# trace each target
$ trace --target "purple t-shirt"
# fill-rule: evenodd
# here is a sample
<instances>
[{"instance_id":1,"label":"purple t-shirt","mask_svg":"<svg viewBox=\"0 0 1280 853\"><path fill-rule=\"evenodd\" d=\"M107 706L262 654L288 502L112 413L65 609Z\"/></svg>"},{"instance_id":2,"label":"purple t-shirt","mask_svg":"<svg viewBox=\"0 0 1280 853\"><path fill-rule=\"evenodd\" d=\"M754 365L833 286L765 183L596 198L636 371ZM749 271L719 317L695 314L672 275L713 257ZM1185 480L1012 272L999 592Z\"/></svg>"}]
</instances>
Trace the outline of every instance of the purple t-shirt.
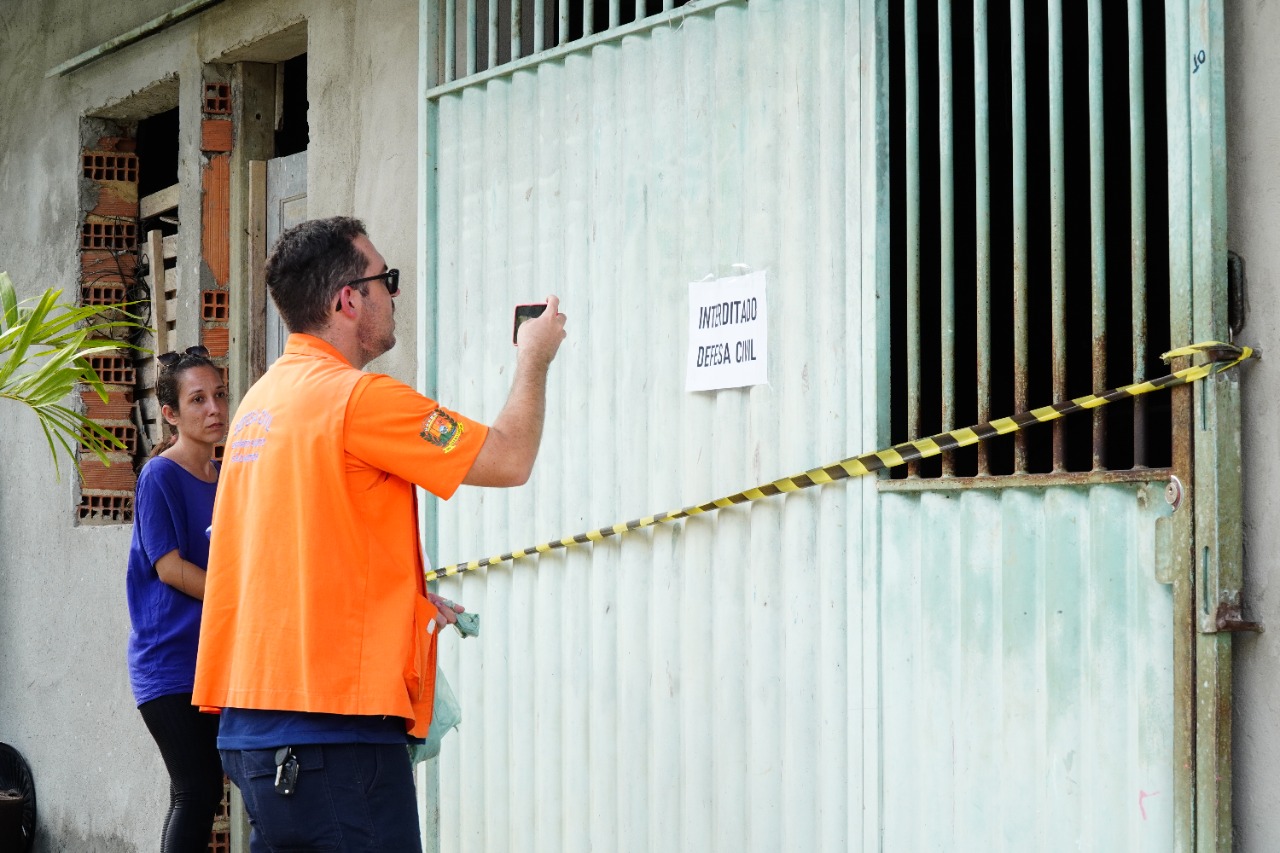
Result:
<instances>
[{"instance_id":1,"label":"purple t-shirt","mask_svg":"<svg viewBox=\"0 0 1280 853\"><path fill-rule=\"evenodd\" d=\"M192 692L202 603L159 580L154 561L177 548L182 558L202 568L207 568L209 545L206 530L211 522L216 485L200 480L178 464L164 457L155 457L142 468L136 487L134 527L127 571L126 594L132 627L128 647L129 673L134 696L138 705L162 696Z\"/></svg>"}]
</instances>

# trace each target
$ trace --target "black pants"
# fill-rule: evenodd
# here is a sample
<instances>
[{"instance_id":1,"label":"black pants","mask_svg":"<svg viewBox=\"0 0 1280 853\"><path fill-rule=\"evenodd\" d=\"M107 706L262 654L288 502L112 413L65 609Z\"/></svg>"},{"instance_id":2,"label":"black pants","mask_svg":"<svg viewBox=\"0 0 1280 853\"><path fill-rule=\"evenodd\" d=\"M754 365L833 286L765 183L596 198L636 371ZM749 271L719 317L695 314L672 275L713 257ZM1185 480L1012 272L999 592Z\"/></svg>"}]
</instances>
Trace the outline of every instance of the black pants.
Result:
<instances>
[{"instance_id":1,"label":"black pants","mask_svg":"<svg viewBox=\"0 0 1280 853\"><path fill-rule=\"evenodd\" d=\"M202 713L191 704L192 695L188 693L163 696L142 704L138 709L158 746L170 777L170 807L164 823L161 853L205 853L209 844L213 819L223 794L223 771L217 747L218 718L214 715Z\"/></svg>"}]
</instances>

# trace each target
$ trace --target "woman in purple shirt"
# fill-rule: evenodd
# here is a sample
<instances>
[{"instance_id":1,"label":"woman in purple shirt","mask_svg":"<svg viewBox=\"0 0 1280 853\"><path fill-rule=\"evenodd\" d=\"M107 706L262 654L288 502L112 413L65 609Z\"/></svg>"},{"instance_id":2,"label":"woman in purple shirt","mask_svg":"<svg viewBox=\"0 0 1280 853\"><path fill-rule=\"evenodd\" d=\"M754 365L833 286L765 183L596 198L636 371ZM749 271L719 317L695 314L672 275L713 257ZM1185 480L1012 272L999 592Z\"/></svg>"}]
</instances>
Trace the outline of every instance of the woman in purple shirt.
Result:
<instances>
[{"instance_id":1,"label":"woman in purple shirt","mask_svg":"<svg viewBox=\"0 0 1280 853\"><path fill-rule=\"evenodd\" d=\"M139 475L136 488L135 520L127 574L127 596L132 628L127 652L132 689L144 721L158 745L170 779L170 805L163 829L162 853L207 851L213 818L223 793L223 773L216 745L218 717L197 711L191 700L209 546L208 535L220 465L213 459L215 445L225 437L228 414L227 390L220 370L210 361L205 347L192 347L181 353L171 352L158 356L157 401L174 434L157 448Z\"/></svg>"}]
</instances>

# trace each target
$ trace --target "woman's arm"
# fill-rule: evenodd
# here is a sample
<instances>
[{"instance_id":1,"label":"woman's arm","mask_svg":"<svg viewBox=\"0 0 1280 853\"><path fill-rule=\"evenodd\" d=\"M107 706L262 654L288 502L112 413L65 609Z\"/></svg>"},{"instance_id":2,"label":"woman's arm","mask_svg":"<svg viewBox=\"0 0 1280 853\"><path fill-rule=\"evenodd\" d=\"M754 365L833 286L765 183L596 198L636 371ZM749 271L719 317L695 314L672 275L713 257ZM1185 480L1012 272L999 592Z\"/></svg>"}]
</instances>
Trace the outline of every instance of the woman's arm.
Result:
<instances>
[{"instance_id":1,"label":"woman's arm","mask_svg":"<svg viewBox=\"0 0 1280 853\"><path fill-rule=\"evenodd\" d=\"M161 557L155 562L155 567L161 581L179 591L199 600L203 600L205 588L206 571L181 557L178 550L174 549Z\"/></svg>"}]
</instances>

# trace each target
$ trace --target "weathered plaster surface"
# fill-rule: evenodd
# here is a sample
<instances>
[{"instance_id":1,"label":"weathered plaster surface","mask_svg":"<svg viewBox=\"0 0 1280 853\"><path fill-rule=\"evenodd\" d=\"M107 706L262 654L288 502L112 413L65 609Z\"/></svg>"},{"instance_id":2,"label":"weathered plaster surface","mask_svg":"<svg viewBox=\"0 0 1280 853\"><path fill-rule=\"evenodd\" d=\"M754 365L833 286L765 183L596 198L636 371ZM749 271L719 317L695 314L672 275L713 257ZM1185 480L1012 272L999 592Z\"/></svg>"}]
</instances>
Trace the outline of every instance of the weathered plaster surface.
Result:
<instances>
[{"instance_id":1,"label":"weathered plaster surface","mask_svg":"<svg viewBox=\"0 0 1280 853\"><path fill-rule=\"evenodd\" d=\"M1246 562L1246 613L1267 625L1268 631L1260 636L1242 635L1235 640L1234 783L1236 850L1271 851L1280 837L1280 814L1275 807L1280 791L1275 769L1280 760L1280 586L1275 583L1280 547L1280 493L1275 486L1280 470L1272 436L1280 419L1280 398L1274 391L1280 384L1280 242L1275 238L1280 226L1280 69L1275 62L1275 42L1280 33L1280 5L1269 2L1227 3L1227 37L1228 143L1230 248L1245 257L1249 314L1241 339L1264 350L1264 359L1250 368L1243 383L1244 507Z\"/></svg>"},{"instance_id":2,"label":"weathered plaster surface","mask_svg":"<svg viewBox=\"0 0 1280 853\"><path fill-rule=\"evenodd\" d=\"M119 118L148 98L179 101L183 282L197 281L199 174L198 128L201 72L205 64L233 59L277 61L308 44L310 120L309 205L314 215L351 214L364 218L376 243L413 291L415 249L417 0L315 3L300 0L232 0L62 78L45 80L46 70L174 7L177 0L132 0L122 15L102 15L102 4L76 0L10 0L0 6L0 232L0 270L9 270L23 297L51 285L72 292L77 285L80 119L93 114ZM0 739L17 747L32 765L40 805L39 850L117 853L158 850L168 785L158 753L133 705L124 662L128 623L124 594L124 574L131 527L75 527L72 476L65 465L59 482L34 417L16 405L0 402ZM412 382L414 358L413 293L398 299L399 347L380 361L380 368ZM196 288L187 288L176 345L194 343Z\"/></svg>"}]
</instances>

